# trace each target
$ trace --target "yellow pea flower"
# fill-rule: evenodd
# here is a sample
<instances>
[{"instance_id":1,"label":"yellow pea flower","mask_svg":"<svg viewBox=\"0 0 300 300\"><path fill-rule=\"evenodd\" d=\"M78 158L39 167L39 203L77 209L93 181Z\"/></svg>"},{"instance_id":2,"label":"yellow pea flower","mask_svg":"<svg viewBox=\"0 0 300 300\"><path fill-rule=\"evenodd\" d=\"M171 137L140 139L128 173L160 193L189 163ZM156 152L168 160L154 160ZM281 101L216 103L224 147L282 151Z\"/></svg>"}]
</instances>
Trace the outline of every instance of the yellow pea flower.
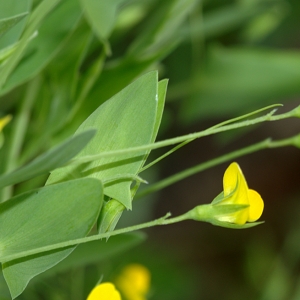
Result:
<instances>
[{"instance_id":1,"label":"yellow pea flower","mask_svg":"<svg viewBox=\"0 0 300 300\"><path fill-rule=\"evenodd\" d=\"M232 162L225 172L223 179L224 199L216 205L228 205L232 204L243 205L249 205L245 209L239 210L239 211L219 216L218 215L218 220L224 222L228 222L237 224L242 225L248 222L253 222L259 219L262 214L264 206L264 203L260 195L255 190L249 189L245 178L239 166L236 162Z\"/></svg>"},{"instance_id":2,"label":"yellow pea flower","mask_svg":"<svg viewBox=\"0 0 300 300\"><path fill-rule=\"evenodd\" d=\"M200 205L189 211L179 218L184 219L189 219L208 222L214 225L228 228L237 229L249 228L261 224L261 222L254 222L259 219L262 214L264 206L264 202L258 192L248 188L246 180L239 166L236 162L232 162L226 170L223 177L223 192L218 195L210 204Z\"/></svg>"},{"instance_id":3,"label":"yellow pea flower","mask_svg":"<svg viewBox=\"0 0 300 300\"><path fill-rule=\"evenodd\" d=\"M88 296L87 300L121 300L121 298L120 294L112 283L106 282L107 283L102 283L98 285L92 290Z\"/></svg>"},{"instance_id":4,"label":"yellow pea flower","mask_svg":"<svg viewBox=\"0 0 300 300\"><path fill-rule=\"evenodd\" d=\"M8 115L2 118L0 118L0 131L2 131L2 130L5 126L5 125L9 123L12 118L12 116L10 115Z\"/></svg>"},{"instance_id":5,"label":"yellow pea flower","mask_svg":"<svg viewBox=\"0 0 300 300\"><path fill-rule=\"evenodd\" d=\"M115 282L117 287L127 300L146 300L146 296L150 288L150 274L149 270L145 267L139 264L130 264L124 268L120 275L117 277Z\"/></svg>"}]
</instances>

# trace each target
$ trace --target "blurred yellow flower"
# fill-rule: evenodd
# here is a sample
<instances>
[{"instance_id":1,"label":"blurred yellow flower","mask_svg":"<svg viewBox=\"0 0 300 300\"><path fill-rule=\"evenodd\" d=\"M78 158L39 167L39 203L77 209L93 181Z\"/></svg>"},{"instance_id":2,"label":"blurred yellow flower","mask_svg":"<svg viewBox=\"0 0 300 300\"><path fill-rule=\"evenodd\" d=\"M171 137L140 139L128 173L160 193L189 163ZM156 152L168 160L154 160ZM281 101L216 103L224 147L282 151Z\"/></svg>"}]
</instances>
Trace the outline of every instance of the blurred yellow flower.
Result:
<instances>
[{"instance_id":1,"label":"blurred yellow flower","mask_svg":"<svg viewBox=\"0 0 300 300\"><path fill-rule=\"evenodd\" d=\"M102 283L98 285L92 290L88 296L87 300L121 300L121 298L120 293L116 290L114 285L112 283L106 282L107 283Z\"/></svg>"},{"instance_id":2,"label":"blurred yellow flower","mask_svg":"<svg viewBox=\"0 0 300 300\"><path fill-rule=\"evenodd\" d=\"M2 131L2 130L7 123L9 123L12 118L12 116L10 115L8 115L2 118L0 118L0 131Z\"/></svg>"},{"instance_id":3,"label":"blurred yellow flower","mask_svg":"<svg viewBox=\"0 0 300 300\"><path fill-rule=\"evenodd\" d=\"M145 267L139 264L131 264L126 266L121 273L116 279L115 283L118 288L124 297L128 300L146 300L146 296L150 288L150 274L149 270Z\"/></svg>"},{"instance_id":4,"label":"blurred yellow flower","mask_svg":"<svg viewBox=\"0 0 300 300\"><path fill-rule=\"evenodd\" d=\"M233 223L241 225L245 224L247 222L253 222L259 219L262 214L264 206L264 203L260 195L255 190L249 189L245 178L239 166L236 162L232 162L225 172L223 179L224 199L217 204L220 205L232 204L243 205L250 205L246 208L233 213L218 216L218 220L220 221Z\"/></svg>"}]
</instances>

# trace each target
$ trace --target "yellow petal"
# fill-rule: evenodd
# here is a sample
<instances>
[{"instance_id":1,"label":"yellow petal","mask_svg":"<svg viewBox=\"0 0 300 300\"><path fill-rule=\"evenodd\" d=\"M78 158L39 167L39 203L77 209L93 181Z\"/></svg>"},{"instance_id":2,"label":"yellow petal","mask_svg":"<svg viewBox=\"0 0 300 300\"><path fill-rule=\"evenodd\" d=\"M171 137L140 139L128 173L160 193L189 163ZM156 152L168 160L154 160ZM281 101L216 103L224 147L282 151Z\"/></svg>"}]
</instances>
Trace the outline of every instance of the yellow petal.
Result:
<instances>
[{"instance_id":1,"label":"yellow petal","mask_svg":"<svg viewBox=\"0 0 300 300\"><path fill-rule=\"evenodd\" d=\"M249 205L248 192L248 186L245 178L239 166L236 162L232 162L226 170L224 174L223 181L224 196L230 196L223 201L222 200L222 204L242 204ZM244 208L243 210L224 216L222 216L220 220L222 221L234 223L241 225L245 224L248 220L249 210Z\"/></svg>"},{"instance_id":2,"label":"yellow petal","mask_svg":"<svg viewBox=\"0 0 300 300\"><path fill-rule=\"evenodd\" d=\"M145 267L139 264L130 264L124 268L122 272L116 280L116 284L119 289L124 296L129 300L142 300L146 299L145 297L149 290L150 286L150 274L149 270Z\"/></svg>"},{"instance_id":3,"label":"yellow petal","mask_svg":"<svg viewBox=\"0 0 300 300\"><path fill-rule=\"evenodd\" d=\"M94 288L89 295L87 299L88 300L121 300L121 298L120 293L116 290L114 285L112 283L106 282L108 283L102 283Z\"/></svg>"},{"instance_id":4,"label":"yellow petal","mask_svg":"<svg viewBox=\"0 0 300 300\"><path fill-rule=\"evenodd\" d=\"M248 197L248 188L246 180L238 164L234 162L230 164L230 165L226 170L224 174L223 181L224 195L225 197L231 194L229 198L225 200L225 203L232 204L249 204Z\"/></svg>"},{"instance_id":5,"label":"yellow petal","mask_svg":"<svg viewBox=\"0 0 300 300\"><path fill-rule=\"evenodd\" d=\"M0 131L2 131L2 130L7 123L9 123L12 118L12 116L10 115L8 115L0 119Z\"/></svg>"},{"instance_id":6,"label":"yellow petal","mask_svg":"<svg viewBox=\"0 0 300 300\"><path fill-rule=\"evenodd\" d=\"M237 204L248 205L248 207L244 209L240 210L236 212L217 216L218 221L227 222L243 225L247 222L253 222L260 218L263 211L264 205L263 201L260 195L255 191L249 189L245 178L239 166L236 162L232 162L226 170L224 174L223 181L223 193L225 198L220 202L216 205L230 205Z\"/></svg>"},{"instance_id":7,"label":"yellow petal","mask_svg":"<svg viewBox=\"0 0 300 300\"><path fill-rule=\"evenodd\" d=\"M248 186L245 178L239 166L236 162L234 162L230 164L230 165L226 170L224 174L223 181L224 196L228 196L230 194L234 192L234 194L238 195L235 200L236 200L234 204L248 204L247 195Z\"/></svg>"},{"instance_id":8,"label":"yellow petal","mask_svg":"<svg viewBox=\"0 0 300 300\"><path fill-rule=\"evenodd\" d=\"M254 190L249 189L248 191L249 205L250 203L249 210L248 222L253 222L259 219L262 214L264 207L264 203L259 193L258 193Z\"/></svg>"},{"instance_id":9,"label":"yellow petal","mask_svg":"<svg viewBox=\"0 0 300 300\"><path fill-rule=\"evenodd\" d=\"M238 176L240 172L240 169L237 163L234 162L230 164L230 165L226 170L223 177L224 196L226 196L233 192L236 188L238 179Z\"/></svg>"}]
</instances>

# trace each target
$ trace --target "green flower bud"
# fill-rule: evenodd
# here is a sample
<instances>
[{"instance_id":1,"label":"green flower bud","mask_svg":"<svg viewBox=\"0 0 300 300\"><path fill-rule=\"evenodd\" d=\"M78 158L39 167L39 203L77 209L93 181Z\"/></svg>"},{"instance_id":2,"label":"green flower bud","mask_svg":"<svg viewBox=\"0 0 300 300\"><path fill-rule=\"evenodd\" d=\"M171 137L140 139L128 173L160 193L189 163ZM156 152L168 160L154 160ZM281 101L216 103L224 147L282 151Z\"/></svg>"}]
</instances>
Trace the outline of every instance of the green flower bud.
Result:
<instances>
[{"instance_id":1,"label":"green flower bud","mask_svg":"<svg viewBox=\"0 0 300 300\"><path fill-rule=\"evenodd\" d=\"M125 206L118 201L114 199L112 199L108 201L105 201L101 210L100 215L98 221L98 233L103 233L111 231L113 231L121 216L125 208Z\"/></svg>"}]
</instances>

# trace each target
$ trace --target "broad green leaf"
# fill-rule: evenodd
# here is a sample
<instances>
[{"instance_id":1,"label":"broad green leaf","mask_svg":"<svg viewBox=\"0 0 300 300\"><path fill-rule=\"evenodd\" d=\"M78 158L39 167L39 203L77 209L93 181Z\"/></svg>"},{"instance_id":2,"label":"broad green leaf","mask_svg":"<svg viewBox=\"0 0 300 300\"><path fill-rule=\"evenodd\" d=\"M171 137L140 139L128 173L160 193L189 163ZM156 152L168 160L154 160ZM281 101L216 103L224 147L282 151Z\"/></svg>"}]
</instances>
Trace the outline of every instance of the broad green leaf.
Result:
<instances>
[{"instance_id":1,"label":"broad green leaf","mask_svg":"<svg viewBox=\"0 0 300 300\"><path fill-rule=\"evenodd\" d=\"M44 273L43 276L50 276L58 272L63 272L71 268L82 266L89 264L96 263L108 259L112 257L128 250L144 241L146 237L144 233L140 232L135 232L111 237L109 240L104 239L83 244L81 244L64 260L51 269Z\"/></svg>"},{"instance_id":2,"label":"broad green leaf","mask_svg":"<svg viewBox=\"0 0 300 300\"><path fill-rule=\"evenodd\" d=\"M29 42L23 41L15 51L12 56L15 61L18 61L25 52L26 56L16 67L8 78L1 93L6 93L16 86L30 79L40 72L57 53L66 41L70 34L77 24L79 20L81 11L77 1L70 0L66 0L60 5L44 19L42 24L38 29L38 35L27 44ZM27 31L32 34L36 28L38 27L32 20L32 25ZM27 36L29 40L31 35ZM51 10L51 6L47 9ZM53 24L57 24L57 26L53 26ZM18 48L22 47L22 51ZM15 54L17 51L21 52ZM35 22L41 21L40 19ZM25 46L27 46L26 50L25 51Z\"/></svg>"},{"instance_id":3,"label":"broad green leaf","mask_svg":"<svg viewBox=\"0 0 300 300\"><path fill-rule=\"evenodd\" d=\"M99 180L91 178L84 178L46 187L19 195L0 205L0 242L0 259L5 279L9 287L12 298L17 297L26 287L30 279L55 265L71 253L76 247L70 247L62 249L24 257L6 262L5 256L37 248L86 236L94 224L98 216L102 203L102 186Z\"/></svg>"},{"instance_id":4,"label":"broad green leaf","mask_svg":"<svg viewBox=\"0 0 300 300\"><path fill-rule=\"evenodd\" d=\"M8 185L12 185L29 179L51 171L61 166L67 162L82 150L87 144L92 139L96 132L95 130L88 130L90 131L83 132L75 136L70 138L64 142L45 153L41 155L35 159L27 165L10 173L0 176L0 188Z\"/></svg>"},{"instance_id":5,"label":"broad green leaf","mask_svg":"<svg viewBox=\"0 0 300 300\"><path fill-rule=\"evenodd\" d=\"M97 228L98 226L98 232L101 233L112 231L115 227L120 219L125 208L123 204L121 204L118 200L112 199L104 203L98 221ZM158 102L157 107L156 118L152 137L151 142L155 141L159 128L164 108L166 92L168 80L163 80L158 83ZM134 191L134 195L135 193L137 191Z\"/></svg>"},{"instance_id":6,"label":"broad green leaf","mask_svg":"<svg viewBox=\"0 0 300 300\"><path fill-rule=\"evenodd\" d=\"M10 295L9 290L6 283L4 278L3 275L2 271L0 271L0 300L9 300L11 299Z\"/></svg>"},{"instance_id":7,"label":"broad green leaf","mask_svg":"<svg viewBox=\"0 0 300 300\"><path fill-rule=\"evenodd\" d=\"M108 1L90 0L80 0L81 5L84 13L88 21L98 37L102 41L106 43L108 38L114 27L115 23L118 6L126 0L112 0Z\"/></svg>"},{"instance_id":8,"label":"broad green leaf","mask_svg":"<svg viewBox=\"0 0 300 300\"><path fill-rule=\"evenodd\" d=\"M15 0L8 1L0 1L0 19L5 19L12 18L26 14L30 11L32 2L31 0L21 0L23 1ZM2 49L10 46L18 41L24 29L26 23L26 19L22 19L16 24L0 38L0 49Z\"/></svg>"},{"instance_id":9,"label":"broad green leaf","mask_svg":"<svg viewBox=\"0 0 300 300\"><path fill-rule=\"evenodd\" d=\"M139 76L142 74L154 63L155 59L151 59L142 61L134 61L123 59L120 63L115 66L111 68L104 69L101 75L94 86L94 87L87 99L99 99L101 103L105 101L123 89ZM91 100L88 102L92 102Z\"/></svg>"},{"instance_id":10,"label":"broad green leaf","mask_svg":"<svg viewBox=\"0 0 300 300\"><path fill-rule=\"evenodd\" d=\"M10 29L13 27L29 13L23 13L9 18L3 19L0 20L0 38Z\"/></svg>"},{"instance_id":11,"label":"broad green leaf","mask_svg":"<svg viewBox=\"0 0 300 300\"><path fill-rule=\"evenodd\" d=\"M123 89L134 80L139 76L148 71L146 70L152 69L156 62L161 60L170 52L173 45L165 48L160 52L156 52L158 53L150 58L144 59L137 57L133 59L129 58L124 58L118 63L112 67L105 68L88 96L88 101L90 106L93 106L93 102L92 99L99 99L100 103L111 97L118 92ZM93 108L96 109L96 106Z\"/></svg>"},{"instance_id":12,"label":"broad green leaf","mask_svg":"<svg viewBox=\"0 0 300 300\"><path fill-rule=\"evenodd\" d=\"M103 152L147 144L151 142L155 123L158 97L157 84L157 72L150 72L141 77L103 104L83 122L76 132L77 133L93 128L98 130L94 139L89 144L77 157L99 154ZM104 181L114 178L119 177L119 179L106 185L104 190L104 194L119 201L130 210L131 206L131 199L130 186L133 179L128 179L128 175L136 175L144 162L146 155L149 151L147 150L133 155L127 154L111 157L104 158L85 164L79 166L73 165L53 171L46 184L50 184L79 177L94 177ZM122 180L122 176L127 177Z\"/></svg>"},{"instance_id":13,"label":"broad green leaf","mask_svg":"<svg viewBox=\"0 0 300 300\"><path fill-rule=\"evenodd\" d=\"M155 142L155 140L157 136L161 122L162 117L164 109L165 103L166 94L167 90L168 80L166 79L159 81L158 86L158 103L157 107L156 120L155 124L152 138L152 142Z\"/></svg>"}]
</instances>

